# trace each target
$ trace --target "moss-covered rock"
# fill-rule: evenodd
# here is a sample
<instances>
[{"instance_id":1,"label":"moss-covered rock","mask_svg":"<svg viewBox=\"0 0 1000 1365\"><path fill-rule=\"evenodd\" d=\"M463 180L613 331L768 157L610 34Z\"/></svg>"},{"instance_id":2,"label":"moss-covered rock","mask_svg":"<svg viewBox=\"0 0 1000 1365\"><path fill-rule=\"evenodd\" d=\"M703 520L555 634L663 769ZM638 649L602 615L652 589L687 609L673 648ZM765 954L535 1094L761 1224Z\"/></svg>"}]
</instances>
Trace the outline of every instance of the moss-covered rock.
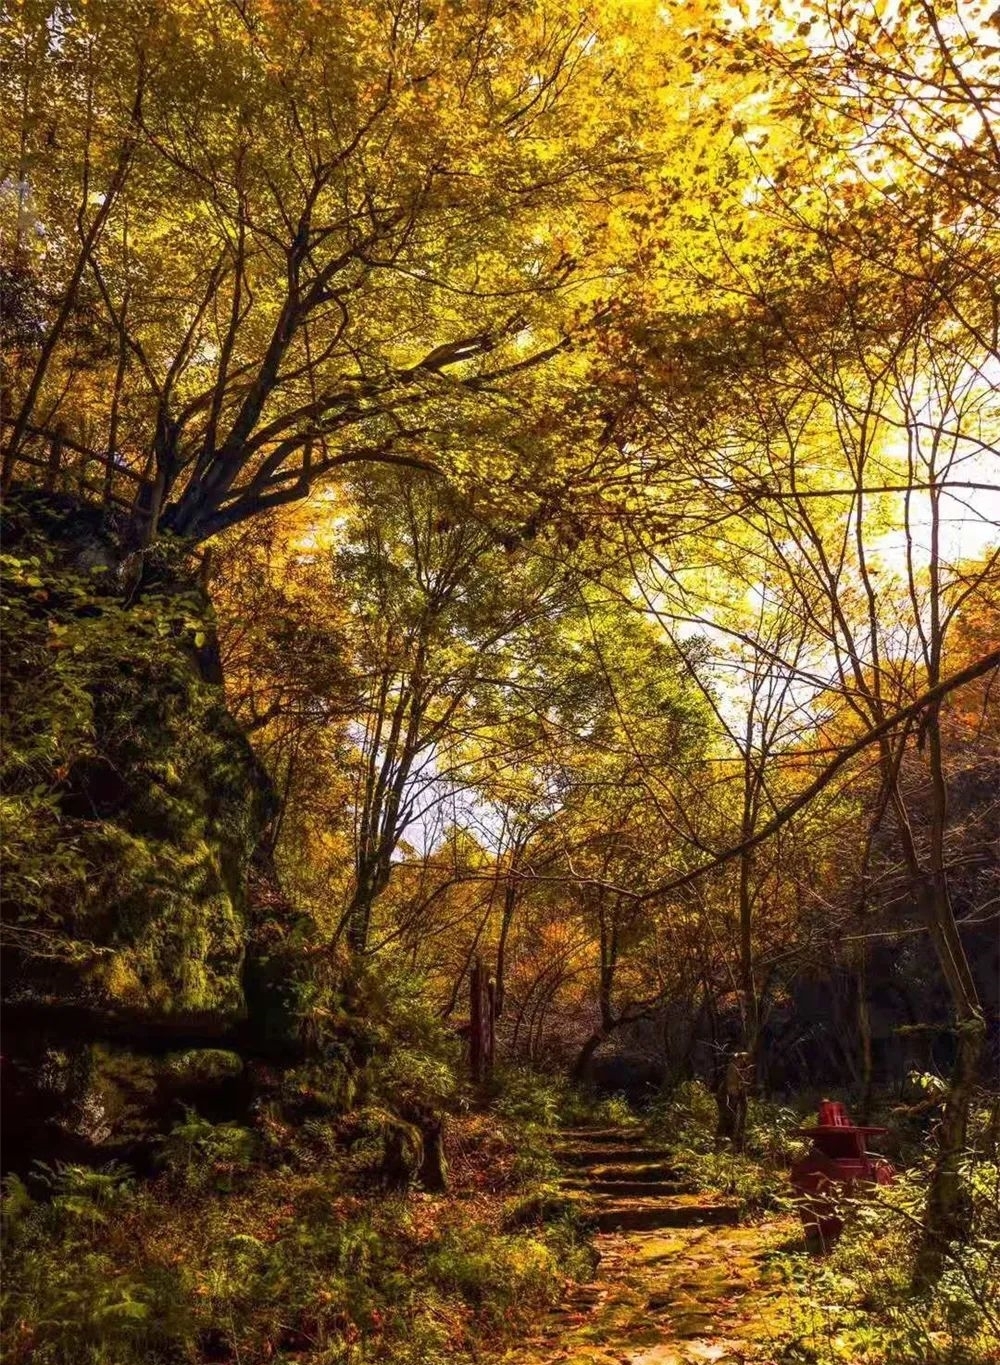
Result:
<instances>
[{"instance_id":1,"label":"moss-covered rock","mask_svg":"<svg viewBox=\"0 0 1000 1365\"><path fill-rule=\"evenodd\" d=\"M132 1139L152 1115L169 1108L178 1094L232 1085L238 1057L204 1048L231 1035L246 1020L245 964L256 913L247 896L247 871L275 805L270 782L226 705L212 656L212 608L180 546L165 547L137 594L134 571L122 573L119 547L96 513L65 498L26 493L4 508L2 761L3 989L7 1019L7 1072L18 1101L7 1122L25 1133L26 1154L55 1130L99 1149Z\"/></svg>"},{"instance_id":2,"label":"moss-covered rock","mask_svg":"<svg viewBox=\"0 0 1000 1365\"><path fill-rule=\"evenodd\" d=\"M315 1062L307 1062L289 1069L282 1074L277 1094L282 1116L288 1121L295 1123L312 1118L328 1118L347 1113L354 1105L357 1094L358 1071L345 1059L329 1057Z\"/></svg>"},{"instance_id":3,"label":"moss-covered rock","mask_svg":"<svg viewBox=\"0 0 1000 1365\"><path fill-rule=\"evenodd\" d=\"M25 1169L35 1160L98 1160L121 1158L140 1164L147 1162L159 1138L192 1107L220 1119L245 1109L250 1090L242 1057L227 1049L203 1048L163 1053L106 1041L87 1041L69 1034L61 1038L53 1020L41 1040L33 1040L16 1031L6 1042L8 1053L5 1079L6 1159L11 1166Z\"/></svg>"},{"instance_id":4,"label":"moss-covered rock","mask_svg":"<svg viewBox=\"0 0 1000 1365\"><path fill-rule=\"evenodd\" d=\"M92 512L37 498L7 508L4 530L4 825L6 988L8 1000L41 1004L51 1001L148 1020L220 1024L245 1014L242 972L248 929L246 870L272 808L271 785L225 705L221 686L206 679L199 655L211 630L211 606L195 581L180 569L138 600L121 599L112 539L95 525Z\"/></svg>"},{"instance_id":5,"label":"moss-covered rock","mask_svg":"<svg viewBox=\"0 0 1000 1365\"><path fill-rule=\"evenodd\" d=\"M164 1071L168 1082L184 1090L195 1090L205 1087L216 1087L241 1076L244 1070L244 1060L234 1051L218 1048L198 1048L170 1055L166 1059Z\"/></svg>"}]
</instances>

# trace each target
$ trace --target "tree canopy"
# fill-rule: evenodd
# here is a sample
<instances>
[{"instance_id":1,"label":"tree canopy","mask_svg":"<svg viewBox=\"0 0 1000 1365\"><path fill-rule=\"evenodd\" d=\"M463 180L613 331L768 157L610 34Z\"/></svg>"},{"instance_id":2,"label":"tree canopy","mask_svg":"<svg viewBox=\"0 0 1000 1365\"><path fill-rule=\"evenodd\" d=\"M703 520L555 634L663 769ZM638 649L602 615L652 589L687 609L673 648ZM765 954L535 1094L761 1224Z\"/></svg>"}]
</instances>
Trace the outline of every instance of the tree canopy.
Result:
<instances>
[{"instance_id":1,"label":"tree canopy","mask_svg":"<svg viewBox=\"0 0 1000 1365\"><path fill-rule=\"evenodd\" d=\"M1000 41L997 12L981 0L775 5L545 0L102 0L77 5L31 0L0 19L3 400L3 492L37 486L104 507L115 535L123 603L141 605L161 553L199 559L216 615L194 638L217 646L230 702L281 796L268 854L331 954L401 953L426 975L442 1018L455 1014L477 960L491 963L501 1040L512 1056L557 1057L583 1071L608 1038L678 1008L690 1023L686 1068L702 1021L741 1044L764 1079L776 1049L797 990L825 969L856 991L850 1066L870 1085L873 1063L866 991L878 945L920 935L936 985L921 998L955 1043L919 1276L936 1277L942 1241L962 1234L962 1158L972 1092L998 1036L980 965L1000 882L995 838L1000 585ZM57 800L63 762L30 790ZM25 925L49 924L30 893Z\"/></svg>"}]
</instances>

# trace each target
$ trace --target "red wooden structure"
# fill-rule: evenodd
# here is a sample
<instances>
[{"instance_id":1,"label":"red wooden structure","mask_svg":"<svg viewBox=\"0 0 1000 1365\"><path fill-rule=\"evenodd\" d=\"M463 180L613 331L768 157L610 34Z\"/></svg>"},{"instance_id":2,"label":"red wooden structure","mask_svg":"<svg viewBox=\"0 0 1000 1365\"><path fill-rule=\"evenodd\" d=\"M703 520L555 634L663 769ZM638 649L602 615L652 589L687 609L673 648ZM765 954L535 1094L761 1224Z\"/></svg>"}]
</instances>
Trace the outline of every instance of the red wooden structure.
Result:
<instances>
[{"instance_id":1,"label":"red wooden structure","mask_svg":"<svg viewBox=\"0 0 1000 1365\"><path fill-rule=\"evenodd\" d=\"M859 1193L867 1186L890 1184L896 1175L892 1166L884 1157L866 1151L865 1137L887 1132L884 1128L852 1124L844 1104L824 1099L820 1105L817 1126L798 1130L799 1135L813 1138L811 1150L791 1167L791 1182L800 1200L800 1211L810 1249L823 1252L831 1247L842 1231L843 1222L837 1211L837 1197Z\"/></svg>"}]
</instances>

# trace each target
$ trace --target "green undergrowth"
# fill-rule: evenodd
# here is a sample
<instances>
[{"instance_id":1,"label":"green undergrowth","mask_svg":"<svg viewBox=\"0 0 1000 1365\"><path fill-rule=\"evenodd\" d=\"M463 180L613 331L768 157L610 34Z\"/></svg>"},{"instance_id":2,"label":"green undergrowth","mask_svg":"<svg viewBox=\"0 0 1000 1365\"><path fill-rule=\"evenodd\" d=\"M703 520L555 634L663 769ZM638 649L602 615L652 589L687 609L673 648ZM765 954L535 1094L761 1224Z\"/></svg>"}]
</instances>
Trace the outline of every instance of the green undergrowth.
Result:
<instances>
[{"instance_id":1,"label":"green undergrowth","mask_svg":"<svg viewBox=\"0 0 1000 1365\"><path fill-rule=\"evenodd\" d=\"M4 1309L8 1365L188 1365L215 1361L357 1365L385 1361L400 1365L471 1360L522 1330L534 1314L558 1299L566 1276L587 1276L592 1268L588 1248L569 1207L532 1203L540 1191L519 1173L516 1154L525 1144L518 1126L491 1114L469 1115L455 1122L452 1142L453 1189L442 1197L411 1190L390 1194L361 1185L348 1152L337 1157L336 1135L313 1122L313 1157L280 1166L262 1136L233 1123L215 1125L190 1114L163 1142L160 1175L140 1182L122 1165L96 1171L70 1165L38 1170L31 1187L13 1178L6 1185Z\"/></svg>"},{"instance_id":2,"label":"green undergrowth","mask_svg":"<svg viewBox=\"0 0 1000 1365\"><path fill-rule=\"evenodd\" d=\"M493 1103L498 1113L530 1127L548 1129L563 1127L625 1127L639 1124L640 1118L622 1095L601 1095L562 1076L545 1074L526 1066L512 1066L500 1067L492 1081Z\"/></svg>"},{"instance_id":3,"label":"green undergrowth","mask_svg":"<svg viewBox=\"0 0 1000 1365\"><path fill-rule=\"evenodd\" d=\"M468 1087L456 1038L440 1021L418 979L390 960L348 975L319 963L296 982L289 1003L291 1035L310 1044L305 1060L285 1070L258 1067L258 1097L239 1121L215 1122L189 1106L153 1146L154 1172L144 1179L119 1162L97 1169L56 1162L5 1182L3 1314L6 1365L191 1365L299 1362L303 1365L458 1365L511 1340L561 1294L566 1278L589 1278L594 1263L572 1205L557 1196L547 1132L499 1076L489 1102ZM443 1123L446 1191L434 1192L426 1166L430 1137Z\"/></svg>"},{"instance_id":4,"label":"green undergrowth","mask_svg":"<svg viewBox=\"0 0 1000 1365\"><path fill-rule=\"evenodd\" d=\"M684 1083L652 1105L648 1115L649 1132L671 1150L671 1160L680 1178L700 1190L722 1194L737 1201L744 1213L751 1214L763 1211L787 1211L792 1205L788 1181L788 1166L805 1151L805 1144L793 1135L803 1116L787 1106L751 1099L747 1118L745 1151L736 1153L729 1146L717 1147L715 1137L717 1110L713 1095L703 1083L695 1081Z\"/></svg>"},{"instance_id":5,"label":"green undergrowth","mask_svg":"<svg viewBox=\"0 0 1000 1365\"><path fill-rule=\"evenodd\" d=\"M922 1132L913 1123L912 1110L888 1101L871 1116L891 1128L883 1141L897 1159L896 1183L841 1202L844 1232L830 1256L809 1256L799 1235L769 1259L769 1272L783 1284L786 1300L779 1339L763 1344L774 1361L789 1365L995 1365L1000 1359L1000 1194L996 1109L983 1106L974 1117L964 1179L972 1208L971 1236L948 1250L944 1275L932 1291L914 1293L913 1276L933 1155L933 1132L926 1120ZM715 1102L705 1086L690 1082L660 1100L649 1116L649 1128L670 1147L677 1171L700 1189L736 1198L749 1218L796 1211L789 1180L789 1165L807 1149L793 1133L808 1117L805 1098L795 1109L751 1100L744 1153L715 1149Z\"/></svg>"},{"instance_id":6,"label":"green undergrowth","mask_svg":"<svg viewBox=\"0 0 1000 1365\"><path fill-rule=\"evenodd\" d=\"M878 1189L871 1198L843 1201L844 1234L827 1258L815 1258L798 1251L783 1254L777 1261L788 1282L794 1331L781 1359L805 1365L994 1365L1000 1358L1000 1167L986 1112L980 1112L966 1159L965 1177L973 1214L968 1240L949 1246L943 1277L931 1291L918 1294L912 1288L913 1268L920 1237L931 1159L929 1147L887 1187Z\"/></svg>"}]
</instances>

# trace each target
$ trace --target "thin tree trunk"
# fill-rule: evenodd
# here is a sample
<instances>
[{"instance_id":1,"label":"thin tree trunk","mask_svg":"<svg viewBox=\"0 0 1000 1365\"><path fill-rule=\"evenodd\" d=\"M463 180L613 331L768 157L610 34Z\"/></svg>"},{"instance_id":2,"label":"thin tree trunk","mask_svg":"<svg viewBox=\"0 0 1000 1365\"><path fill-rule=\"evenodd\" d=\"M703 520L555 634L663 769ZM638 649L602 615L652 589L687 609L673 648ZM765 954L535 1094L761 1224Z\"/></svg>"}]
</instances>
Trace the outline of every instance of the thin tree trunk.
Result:
<instances>
[{"instance_id":1,"label":"thin tree trunk","mask_svg":"<svg viewBox=\"0 0 1000 1365\"><path fill-rule=\"evenodd\" d=\"M480 1085L492 1075L494 1052L493 1038L494 1026L494 993L481 958L477 957L474 963L470 979L470 1069L473 1082Z\"/></svg>"},{"instance_id":2,"label":"thin tree trunk","mask_svg":"<svg viewBox=\"0 0 1000 1365\"><path fill-rule=\"evenodd\" d=\"M481 938L488 924L492 907L492 900L495 890L494 881L486 910L477 927L471 943L466 953L460 970L456 977L447 1003L441 1014L442 1019L449 1018L457 1005L463 982L478 951Z\"/></svg>"},{"instance_id":3,"label":"thin tree trunk","mask_svg":"<svg viewBox=\"0 0 1000 1365\"><path fill-rule=\"evenodd\" d=\"M587 1079L594 1055L608 1035L605 1029L602 1027L595 1030L584 1043L575 1060L571 1070L571 1077L573 1081L579 1083Z\"/></svg>"},{"instance_id":4,"label":"thin tree trunk","mask_svg":"<svg viewBox=\"0 0 1000 1365\"><path fill-rule=\"evenodd\" d=\"M504 1008L505 994L506 955L508 939L517 903L517 888L509 881L505 889L501 924L497 948L495 977L496 985L496 1017L500 1018Z\"/></svg>"},{"instance_id":5,"label":"thin tree trunk","mask_svg":"<svg viewBox=\"0 0 1000 1365\"><path fill-rule=\"evenodd\" d=\"M917 887L918 901L950 995L958 1039L955 1061L937 1137L937 1148L924 1214L924 1229L914 1269L914 1287L923 1290L934 1284L943 1272L950 1244L967 1236L972 1211L963 1176L963 1163L970 1113L985 1037L985 1021L976 986L957 926L949 890L945 857L945 835L947 824L947 791L943 768L939 707L935 704L926 714L925 729L931 778L932 814L928 868L922 864L902 797L897 787L892 795L907 863Z\"/></svg>"},{"instance_id":6,"label":"thin tree trunk","mask_svg":"<svg viewBox=\"0 0 1000 1365\"><path fill-rule=\"evenodd\" d=\"M866 1123L870 1114L872 1094L873 1064L871 1021L868 994L867 963L867 948L863 939L860 948L856 972L857 1020L860 1046L862 1091L859 1110L860 1122Z\"/></svg>"}]
</instances>

